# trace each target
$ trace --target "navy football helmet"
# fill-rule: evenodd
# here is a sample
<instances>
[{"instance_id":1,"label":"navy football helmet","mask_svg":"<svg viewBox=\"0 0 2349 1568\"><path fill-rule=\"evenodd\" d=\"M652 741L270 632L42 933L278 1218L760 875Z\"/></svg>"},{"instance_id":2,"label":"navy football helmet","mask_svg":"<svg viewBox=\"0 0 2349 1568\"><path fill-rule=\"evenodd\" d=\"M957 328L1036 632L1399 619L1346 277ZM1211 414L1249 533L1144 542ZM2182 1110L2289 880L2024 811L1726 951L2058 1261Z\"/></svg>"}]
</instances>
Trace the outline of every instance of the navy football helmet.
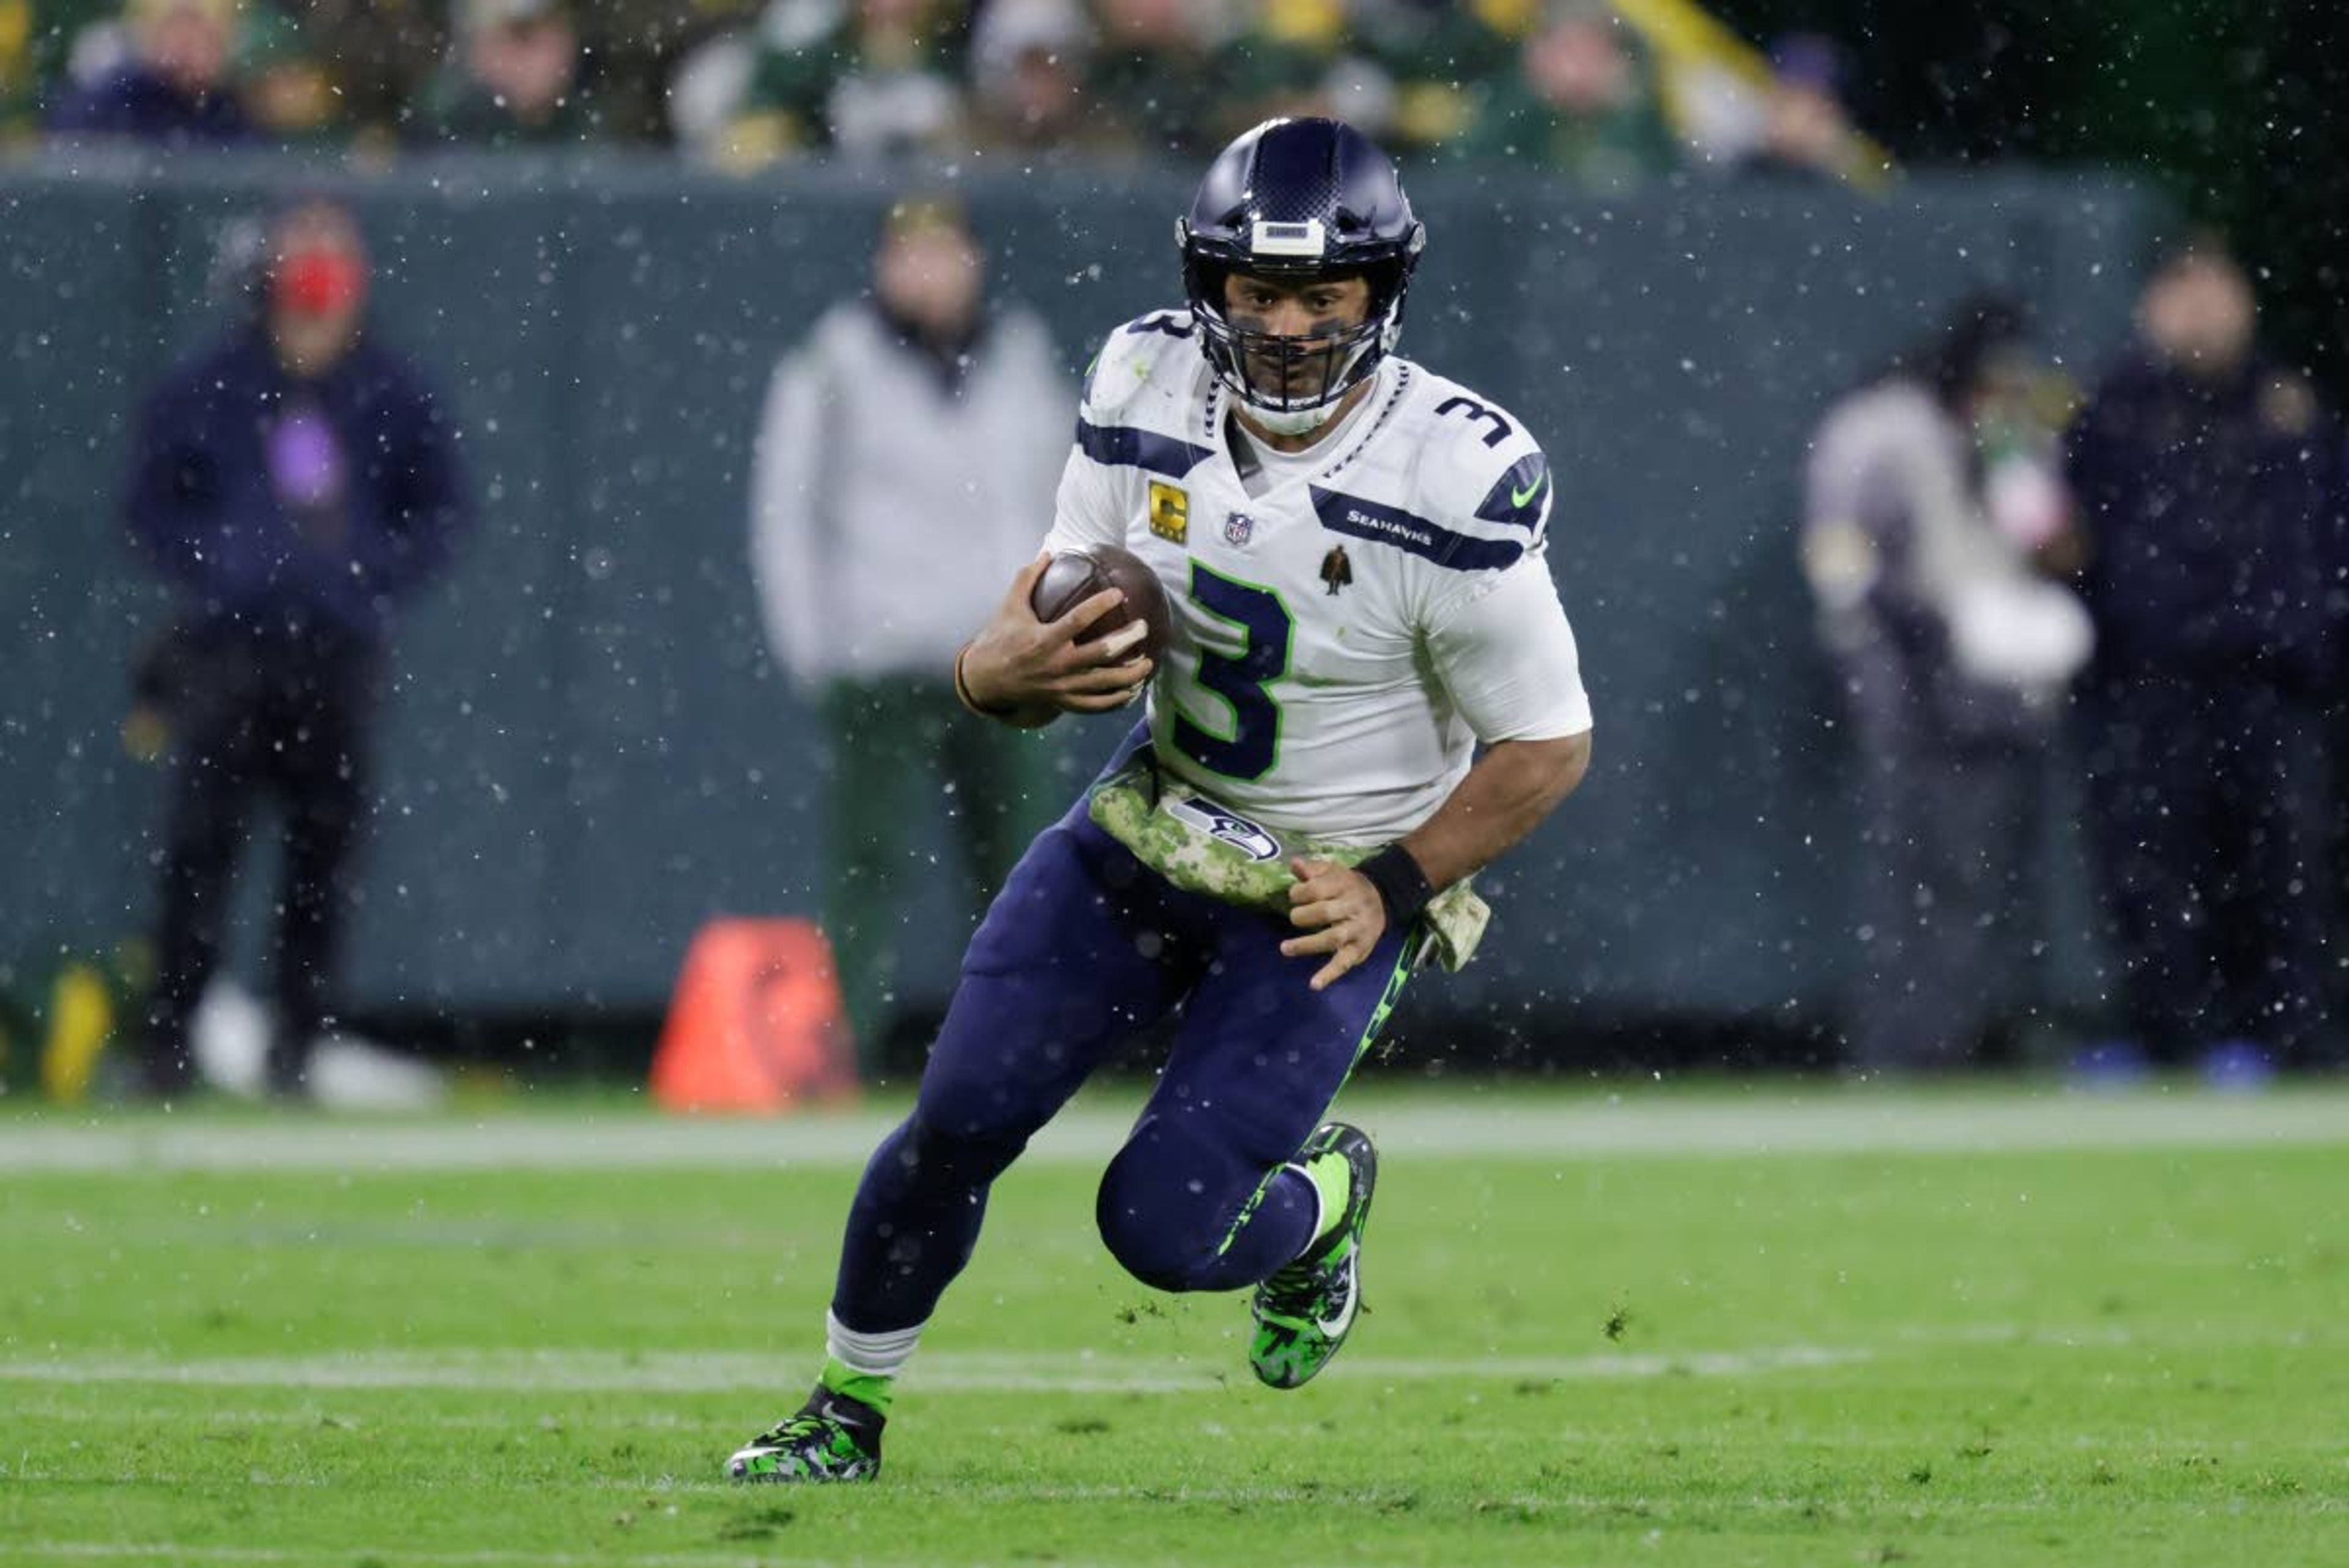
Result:
<instances>
[{"instance_id":1,"label":"navy football helmet","mask_svg":"<svg viewBox=\"0 0 2349 1568\"><path fill-rule=\"evenodd\" d=\"M1347 124L1330 119L1276 119L1240 135L1219 154L1199 184L1189 213L1176 223L1185 284L1200 348L1221 381L1272 428L1290 432L1309 431L1327 418L1330 408L1372 372L1399 339L1405 295L1425 237L1391 161L1374 143ZM1294 338L1236 327L1226 311L1225 281L1235 271L1282 281L1360 275L1371 285L1370 310L1361 325L1327 334Z\"/></svg>"}]
</instances>

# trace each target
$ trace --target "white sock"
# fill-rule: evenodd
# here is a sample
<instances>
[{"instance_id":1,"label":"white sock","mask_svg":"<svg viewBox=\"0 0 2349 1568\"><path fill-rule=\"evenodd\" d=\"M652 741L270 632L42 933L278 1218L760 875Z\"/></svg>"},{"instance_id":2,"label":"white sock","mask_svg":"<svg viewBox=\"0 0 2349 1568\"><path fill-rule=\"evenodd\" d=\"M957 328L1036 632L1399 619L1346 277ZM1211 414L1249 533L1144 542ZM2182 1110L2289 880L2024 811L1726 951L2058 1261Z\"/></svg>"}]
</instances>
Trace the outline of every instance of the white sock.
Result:
<instances>
[{"instance_id":1,"label":"white sock","mask_svg":"<svg viewBox=\"0 0 2349 1568\"><path fill-rule=\"evenodd\" d=\"M826 1315L826 1355L859 1376L895 1378L914 1353L926 1324L905 1329L867 1334L848 1328L828 1310Z\"/></svg>"}]
</instances>

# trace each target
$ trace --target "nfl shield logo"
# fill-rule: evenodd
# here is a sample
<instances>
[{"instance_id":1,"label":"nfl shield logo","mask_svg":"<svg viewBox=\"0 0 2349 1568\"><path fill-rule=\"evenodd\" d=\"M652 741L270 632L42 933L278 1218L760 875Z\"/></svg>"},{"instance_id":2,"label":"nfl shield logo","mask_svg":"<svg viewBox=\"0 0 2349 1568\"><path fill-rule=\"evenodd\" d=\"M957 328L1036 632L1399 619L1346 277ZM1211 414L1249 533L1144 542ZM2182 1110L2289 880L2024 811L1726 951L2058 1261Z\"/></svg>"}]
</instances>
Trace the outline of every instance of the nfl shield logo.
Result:
<instances>
[{"instance_id":1,"label":"nfl shield logo","mask_svg":"<svg viewBox=\"0 0 2349 1568\"><path fill-rule=\"evenodd\" d=\"M1247 514L1236 511L1228 514L1224 528L1224 535L1227 542L1235 546L1245 546L1250 540L1255 526L1254 520Z\"/></svg>"}]
</instances>

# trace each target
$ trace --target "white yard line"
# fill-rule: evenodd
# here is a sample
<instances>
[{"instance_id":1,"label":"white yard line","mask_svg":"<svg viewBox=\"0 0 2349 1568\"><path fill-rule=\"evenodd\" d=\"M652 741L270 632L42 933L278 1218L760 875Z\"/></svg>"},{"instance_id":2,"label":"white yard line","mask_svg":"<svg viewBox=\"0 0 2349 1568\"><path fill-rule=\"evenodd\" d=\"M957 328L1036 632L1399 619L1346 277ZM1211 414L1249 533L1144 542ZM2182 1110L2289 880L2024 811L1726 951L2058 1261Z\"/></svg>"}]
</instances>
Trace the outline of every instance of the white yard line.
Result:
<instances>
[{"instance_id":1,"label":"white yard line","mask_svg":"<svg viewBox=\"0 0 2349 1568\"><path fill-rule=\"evenodd\" d=\"M1821 1155L2143 1148L2349 1146L2349 1093L2328 1086L2254 1097L2179 1091L2104 1096L2061 1092L1937 1096L1761 1090L1735 1096L1561 1099L1495 1089L1472 1100L1452 1093L1419 1101L1387 1090L1355 1108L1388 1153L1423 1158ZM0 1172L180 1170L395 1170L829 1168L861 1165L895 1119L885 1114L818 1112L768 1120L524 1113L433 1121L304 1119L275 1122L89 1118L65 1127L40 1120L0 1124ZM1133 1106L1076 1106L1042 1131L1026 1158L1030 1161L1097 1163L1126 1137Z\"/></svg>"},{"instance_id":2,"label":"white yard line","mask_svg":"<svg viewBox=\"0 0 2349 1568\"><path fill-rule=\"evenodd\" d=\"M448 1351L338 1353L313 1356L191 1359L71 1357L0 1361L0 1382L352 1389L434 1388L526 1393L574 1393L594 1391L728 1392L797 1386L804 1381L804 1359L743 1354ZM1565 1357L1348 1357L1352 1378L1394 1383L1639 1379L1673 1376L1729 1376L1834 1366L1868 1360L1875 1353L1859 1347L1793 1346L1681 1354L1632 1353ZM943 1392L1197 1393L1231 1383L1238 1364L1124 1355L926 1353L908 1385Z\"/></svg>"},{"instance_id":3,"label":"white yard line","mask_svg":"<svg viewBox=\"0 0 2349 1568\"><path fill-rule=\"evenodd\" d=\"M630 1401L602 1407L573 1404L556 1417L539 1410L460 1412L409 1406L388 1418L360 1413L370 1407L356 1400L330 1408L314 1402L275 1409L205 1404L200 1412L165 1403L123 1404L111 1393L104 1404L73 1405L56 1400L12 1402L9 1412L19 1428L34 1423L119 1429L165 1423L199 1436L259 1427L343 1431L363 1438L384 1432L498 1432L524 1442L538 1434L672 1432L707 1441L738 1436L729 1426ZM1774 1419L1771 1440L1785 1447L1881 1450L1912 1458L1919 1452L1917 1437L1907 1431L1859 1431L1847 1427L1791 1425ZM1328 1428L1319 1421L1268 1421L1253 1412L1225 1421L1195 1414L1167 1430L1193 1431L1220 1440L1240 1430L1250 1443L1312 1444L1327 1436ZM2252 1453L2255 1444L2240 1435L2163 1429L2164 1451L2240 1457ZM1556 1446L1600 1448L1626 1441L1621 1428L1544 1421L1544 1439ZM2116 1443L2113 1432L2033 1428L2028 1444L2034 1452L2059 1446L2077 1450L2107 1450ZM2316 1462L2340 1467L2337 1447L2319 1432L2291 1439L2270 1437L2256 1446L2271 1459L2283 1452L2302 1450ZM996 1425L966 1428L972 1435L1016 1447L1034 1439L1031 1428ZM1682 1439L1676 1444L1694 1454L1736 1440L1715 1433L1713 1441ZM0 1480L34 1479L0 1465Z\"/></svg>"},{"instance_id":4,"label":"white yard line","mask_svg":"<svg viewBox=\"0 0 2349 1568\"><path fill-rule=\"evenodd\" d=\"M370 1408L356 1401L330 1407L318 1400L275 1408L223 1406L207 1399L198 1411L157 1401L144 1405L121 1402L131 1397L111 1392L105 1406L70 1404L59 1399L11 1401L8 1413L16 1422L96 1423L120 1428L166 1421L200 1429L230 1429L251 1426L287 1427L367 1434L386 1428L499 1431L523 1436L540 1431L553 1433L576 1429L707 1430L707 1422L631 1401L601 1407L574 1406L564 1408L559 1417L545 1408L460 1411L407 1408L389 1421L361 1411Z\"/></svg>"},{"instance_id":5,"label":"white yard line","mask_svg":"<svg viewBox=\"0 0 2349 1568\"><path fill-rule=\"evenodd\" d=\"M591 1553L505 1550L436 1551L379 1547L293 1550L262 1547L202 1547L166 1542L11 1542L6 1562L135 1562L311 1564L345 1560L460 1568L608 1568L616 1563L643 1568L839 1568L840 1557L779 1556L770 1552L651 1552L601 1551ZM935 1563L910 1559L885 1560L857 1557L859 1568L935 1568ZM772 1500L760 1493L743 1493L746 1508ZM1088 1564L1071 1563L1061 1568L1089 1568Z\"/></svg>"},{"instance_id":6,"label":"white yard line","mask_svg":"<svg viewBox=\"0 0 2349 1568\"><path fill-rule=\"evenodd\" d=\"M797 1356L735 1352L450 1349L433 1351L349 1351L286 1357L60 1356L0 1360L0 1384L71 1386L92 1384L217 1388L282 1388L350 1391L439 1389L519 1394L724 1393L799 1387L807 1364ZM2002 1324L1904 1325L1873 1345L1801 1345L1678 1353L1616 1352L1571 1356L1412 1357L1354 1354L1345 1360L1350 1380L1388 1383L1524 1383L1633 1380L1677 1376L1738 1377L1935 1355L1951 1347L1989 1345L2052 1352L2247 1344L2239 1331L2214 1328L2208 1336L2134 1331L2107 1324L2076 1326ZM925 1392L1191 1394L1238 1384L1237 1357L1157 1356L1079 1348L1067 1353L925 1351L908 1384ZM2337 1344L2338 1335L2261 1342L2305 1350ZM529 1426L540 1416L519 1412L494 1424ZM26 1413L67 1417L64 1407L26 1406ZM287 1412L253 1411L253 1419L286 1419Z\"/></svg>"},{"instance_id":7,"label":"white yard line","mask_svg":"<svg viewBox=\"0 0 2349 1568\"><path fill-rule=\"evenodd\" d=\"M799 1386L806 1366L798 1356L738 1352L451 1348L417 1351L354 1350L302 1356L199 1357L87 1355L0 1359L0 1384L74 1386L83 1384L337 1390L431 1389L508 1393L726 1393ZM1802 1345L1677 1352L1612 1352L1578 1355L1347 1356L1349 1379L1391 1383L1605 1381L1686 1376L1733 1377L1834 1367L1939 1353L1948 1347L1989 1345L2052 1351L2194 1345L2194 1335L2139 1332L2112 1324L1905 1324L1870 1345ZM925 1351L908 1385L934 1392L1199 1393L1235 1383L1237 1357L1143 1355L1078 1347L1066 1352ZM2213 1330L2212 1342L2243 1343L2236 1330Z\"/></svg>"}]
</instances>

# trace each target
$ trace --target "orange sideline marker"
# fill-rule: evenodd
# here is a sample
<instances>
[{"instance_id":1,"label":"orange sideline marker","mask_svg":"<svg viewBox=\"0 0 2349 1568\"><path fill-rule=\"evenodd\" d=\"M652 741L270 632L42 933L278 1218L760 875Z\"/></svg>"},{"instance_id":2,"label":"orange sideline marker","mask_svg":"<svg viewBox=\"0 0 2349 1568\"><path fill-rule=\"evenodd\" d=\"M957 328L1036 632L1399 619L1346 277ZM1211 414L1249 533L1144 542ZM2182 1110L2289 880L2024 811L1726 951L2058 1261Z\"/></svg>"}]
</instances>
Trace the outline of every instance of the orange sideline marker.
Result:
<instances>
[{"instance_id":1,"label":"orange sideline marker","mask_svg":"<svg viewBox=\"0 0 2349 1568\"><path fill-rule=\"evenodd\" d=\"M652 1067L649 1085L657 1103L672 1110L772 1114L812 1099L842 1100L855 1096L857 1081L839 988L827 942L813 922L798 918L727 919L709 922L697 933L687 953Z\"/></svg>"}]
</instances>

